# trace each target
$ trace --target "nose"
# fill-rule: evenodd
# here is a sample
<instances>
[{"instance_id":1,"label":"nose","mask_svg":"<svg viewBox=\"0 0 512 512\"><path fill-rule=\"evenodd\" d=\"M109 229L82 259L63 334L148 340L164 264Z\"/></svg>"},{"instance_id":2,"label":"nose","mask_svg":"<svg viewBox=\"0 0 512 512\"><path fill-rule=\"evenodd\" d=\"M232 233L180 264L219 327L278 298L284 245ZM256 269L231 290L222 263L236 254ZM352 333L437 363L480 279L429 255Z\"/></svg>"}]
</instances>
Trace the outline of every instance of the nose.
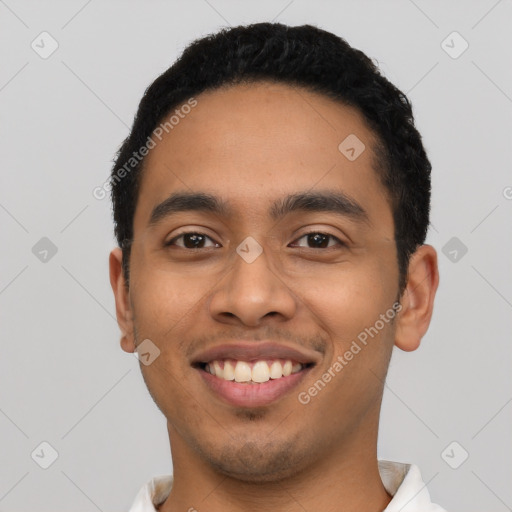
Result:
<instances>
[{"instance_id":1,"label":"nose","mask_svg":"<svg viewBox=\"0 0 512 512\"><path fill-rule=\"evenodd\" d=\"M234 257L233 265L231 269L214 290L209 303L210 313L215 320L233 325L242 323L246 326L259 326L269 318L273 318L281 322L291 319L295 314L297 306L296 296L271 264L267 256L269 252L265 249L255 260L245 259L237 253Z\"/></svg>"}]
</instances>

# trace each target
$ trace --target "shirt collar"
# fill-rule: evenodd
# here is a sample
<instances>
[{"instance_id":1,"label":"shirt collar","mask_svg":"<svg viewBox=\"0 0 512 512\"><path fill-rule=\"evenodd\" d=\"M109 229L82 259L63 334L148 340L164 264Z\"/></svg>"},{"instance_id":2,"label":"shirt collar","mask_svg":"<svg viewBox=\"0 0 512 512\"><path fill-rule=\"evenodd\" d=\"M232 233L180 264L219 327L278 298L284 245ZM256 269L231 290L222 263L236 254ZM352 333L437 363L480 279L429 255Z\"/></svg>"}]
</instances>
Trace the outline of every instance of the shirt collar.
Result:
<instances>
[{"instance_id":1,"label":"shirt collar","mask_svg":"<svg viewBox=\"0 0 512 512\"><path fill-rule=\"evenodd\" d=\"M415 465L383 460L379 460L378 465L379 472L385 489L392 497L391 501L383 512L446 512L443 508L431 502L430 496L426 486L422 479L419 468ZM129 512L157 512L156 507L165 501L171 490L173 479L171 475L162 475L154 477L140 489Z\"/></svg>"},{"instance_id":2,"label":"shirt collar","mask_svg":"<svg viewBox=\"0 0 512 512\"><path fill-rule=\"evenodd\" d=\"M383 512L447 512L443 508L431 502L430 495L425 483L424 483L418 466L411 464L380 460L378 466L381 479L386 490L392 497L391 501Z\"/></svg>"}]
</instances>

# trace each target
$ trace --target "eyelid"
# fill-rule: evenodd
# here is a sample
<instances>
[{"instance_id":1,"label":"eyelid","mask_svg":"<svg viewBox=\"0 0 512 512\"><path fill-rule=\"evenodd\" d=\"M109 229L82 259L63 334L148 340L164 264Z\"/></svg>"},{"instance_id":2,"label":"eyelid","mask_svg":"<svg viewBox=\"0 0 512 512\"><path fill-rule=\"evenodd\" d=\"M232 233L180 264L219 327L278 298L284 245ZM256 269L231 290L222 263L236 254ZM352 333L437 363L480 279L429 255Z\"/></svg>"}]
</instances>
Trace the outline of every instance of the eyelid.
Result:
<instances>
[{"instance_id":1,"label":"eyelid","mask_svg":"<svg viewBox=\"0 0 512 512\"><path fill-rule=\"evenodd\" d=\"M308 235L317 234L325 235L326 236L330 237L338 242L338 244L345 247L349 245L348 244L337 236L329 232L322 229L314 229L307 232L303 233L294 239L292 243L295 242Z\"/></svg>"},{"instance_id":2,"label":"eyelid","mask_svg":"<svg viewBox=\"0 0 512 512\"><path fill-rule=\"evenodd\" d=\"M203 236L211 240L214 244L218 245L222 245L220 243L216 241L209 235L205 233L200 230L190 230L190 229L179 233L175 235L170 239L168 241L164 241L164 245L165 247L173 245L174 242L181 237L185 235L192 234ZM186 249L188 248L183 248Z\"/></svg>"},{"instance_id":3,"label":"eyelid","mask_svg":"<svg viewBox=\"0 0 512 512\"><path fill-rule=\"evenodd\" d=\"M319 234L324 235L333 239L341 246L346 247L348 244L337 236L329 232L322 229L312 229L312 230L305 232L294 238L294 240L290 243L293 243L309 235L315 234ZM176 240L185 235L195 234L206 237L212 242L217 245L223 246L209 235L205 233L200 230L192 230L188 229L178 233L169 240L164 242L164 246L170 246L174 244Z\"/></svg>"}]
</instances>

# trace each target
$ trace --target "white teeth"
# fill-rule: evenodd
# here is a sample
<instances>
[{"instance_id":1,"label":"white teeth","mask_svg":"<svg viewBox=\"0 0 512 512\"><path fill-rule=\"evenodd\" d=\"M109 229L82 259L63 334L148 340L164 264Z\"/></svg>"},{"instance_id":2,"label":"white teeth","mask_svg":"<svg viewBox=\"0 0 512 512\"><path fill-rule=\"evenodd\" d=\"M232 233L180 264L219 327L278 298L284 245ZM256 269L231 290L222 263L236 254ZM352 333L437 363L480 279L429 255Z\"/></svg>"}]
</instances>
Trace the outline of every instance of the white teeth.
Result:
<instances>
[{"instance_id":1,"label":"white teeth","mask_svg":"<svg viewBox=\"0 0 512 512\"><path fill-rule=\"evenodd\" d=\"M241 361L237 361L234 373L234 377L236 382L247 382L251 380L251 370L250 366L247 362Z\"/></svg>"},{"instance_id":2,"label":"white teeth","mask_svg":"<svg viewBox=\"0 0 512 512\"><path fill-rule=\"evenodd\" d=\"M254 365L252 369L252 381L260 383L269 381L270 375L268 364L264 361L257 361Z\"/></svg>"},{"instance_id":3,"label":"white teeth","mask_svg":"<svg viewBox=\"0 0 512 512\"><path fill-rule=\"evenodd\" d=\"M223 378L226 380L230 381L235 379L234 367L233 366L229 361L225 361L224 363L223 374Z\"/></svg>"},{"instance_id":4,"label":"white teeth","mask_svg":"<svg viewBox=\"0 0 512 512\"><path fill-rule=\"evenodd\" d=\"M214 360L213 365L215 372L215 374L217 377L224 378L224 371L221 367L219 362ZM230 380L229 378L228 380Z\"/></svg>"},{"instance_id":5,"label":"white teeth","mask_svg":"<svg viewBox=\"0 0 512 512\"><path fill-rule=\"evenodd\" d=\"M296 364L292 366L292 370L291 373L293 374L299 372L302 368L302 364L300 363L296 363Z\"/></svg>"},{"instance_id":6,"label":"white teeth","mask_svg":"<svg viewBox=\"0 0 512 512\"><path fill-rule=\"evenodd\" d=\"M274 379L281 378L283 373L282 372L282 366L280 362L278 361L274 361L271 366L270 369L270 378Z\"/></svg>"},{"instance_id":7,"label":"white teeth","mask_svg":"<svg viewBox=\"0 0 512 512\"><path fill-rule=\"evenodd\" d=\"M244 361L240 361L224 360L222 365L222 361L216 360L207 364L206 370L217 377L229 381L235 381L241 383L247 383L252 381L254 383L262 383L288 376L300 372L304 366L300 363L293 364L291 360L285 360L283 364L280 360L274 360L270 365L264 360L257 361L252 364Z\"/></svg>"},{"instance_id":8,"label":"white teeth","mask_svg":"<svg viewBox=\"0 0 512 512\"><path fill-rule=\"evenodd\" d=\"M282 364L280 360L273 361L269 368L268 362L263 360L257 361L253 364L245 361L235 361L225 359L223 366L221 361L217 360L209 362L206 366L206 371L221 379L228 380L233 380L237 382L249 382L260 383L267 382L271 379L279 379L301 371L305 367L300 363L293 364L288 358Z\"/></svg>"}]
</instances>

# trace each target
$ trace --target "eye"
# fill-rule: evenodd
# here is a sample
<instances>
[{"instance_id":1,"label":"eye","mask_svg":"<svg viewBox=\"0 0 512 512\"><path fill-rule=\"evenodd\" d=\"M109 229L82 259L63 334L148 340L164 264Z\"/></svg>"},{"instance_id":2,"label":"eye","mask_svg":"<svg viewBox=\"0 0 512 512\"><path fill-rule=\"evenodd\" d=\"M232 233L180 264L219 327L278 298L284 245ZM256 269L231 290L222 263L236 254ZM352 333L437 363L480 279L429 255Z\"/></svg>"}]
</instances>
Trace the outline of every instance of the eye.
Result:
<instances>
[{"instance_id":1,"label":"eye","mask_svg":"<svg viewBox=\"0 0 512 512\"><path fill-rule=\"evenodd\" d=\"M310 247L302 245L298 245L298 247L304 247L309 248L320 249L327 248L333 245L329 246L329 238L335 241L341 246L345 246L347 245L333 235L327 233L317 232L311 232L303 235L296 240L306 239L306 244L312 244L314 247Z\"/></svg>"},{"instance_id":2,"label":"eye","mask_svg":"<svg viewBox=\"0 0 512 512\"><path fill-rule=\"evenodd\" d=\"M218 243L213 241L210 237L202 233L194 232L185 232L173 238L164 244L167 246L171 246L176 245L183 248L188 249L198 249L205 248L206 239L214 243L208 247L221 247ZM176 244L176 241L180 240L182 239L183 244Z\"/></svg>"}]
</instances>

